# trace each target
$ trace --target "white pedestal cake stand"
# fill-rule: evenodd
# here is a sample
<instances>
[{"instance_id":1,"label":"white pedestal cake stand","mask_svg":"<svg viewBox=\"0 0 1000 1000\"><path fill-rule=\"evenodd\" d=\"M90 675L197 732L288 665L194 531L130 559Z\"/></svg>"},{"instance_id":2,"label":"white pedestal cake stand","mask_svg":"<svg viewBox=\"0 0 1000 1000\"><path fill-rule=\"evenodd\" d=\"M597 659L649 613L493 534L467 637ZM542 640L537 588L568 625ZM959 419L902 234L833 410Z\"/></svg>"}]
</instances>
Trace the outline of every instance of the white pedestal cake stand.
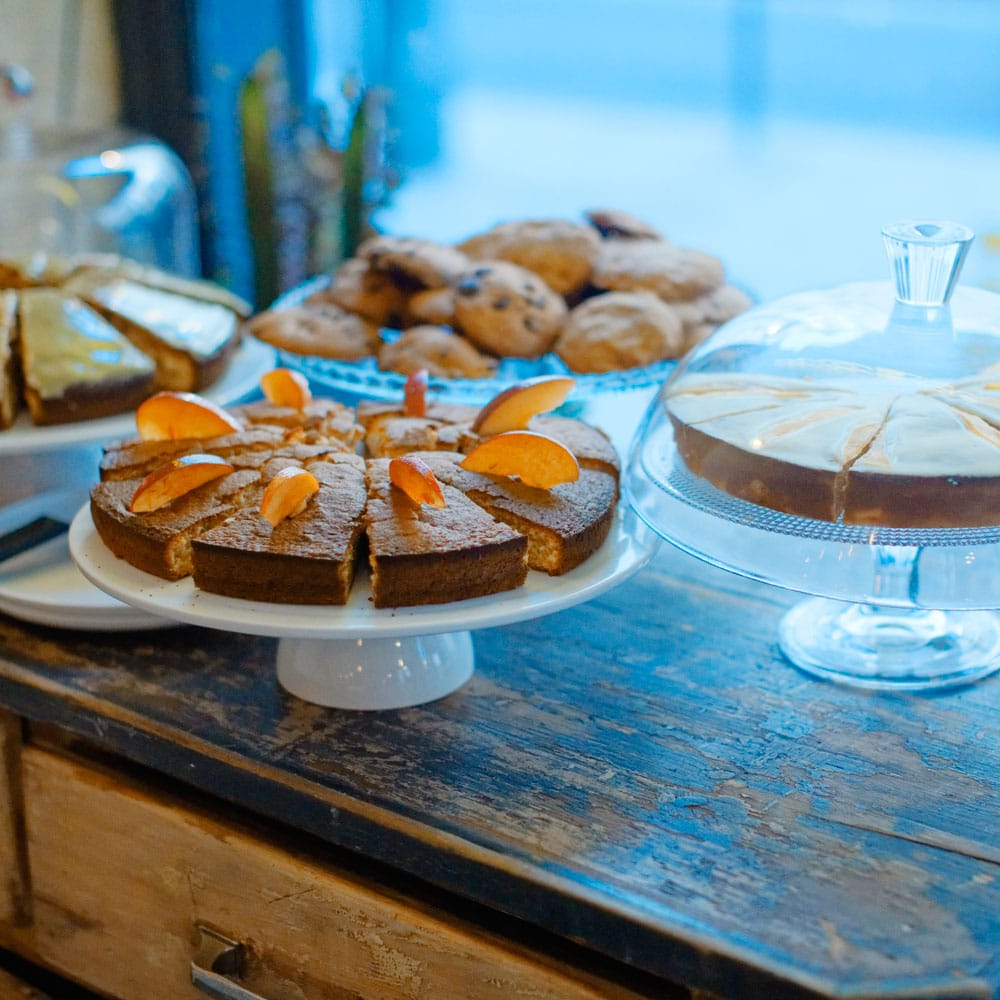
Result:
<instances>
[{"instance_id":1,"label":"white pedestal cake stand","mask_svg":"<svg viewBox=\"0 0 1000 1000\"><path fill-rule=\"evenodd\" d=\"M474 672L474 651L470 629L492 627L543 616L589 600L628 578L649 561L659 544L659 538L623 505L617 513L607 542L586 562L561 578L529 571L527 583L517 590L467 601L411 608L374 609L366 573L360 573L346 606L268 604L214 595L197 589L190 578L169 582L143 572L111 554L98 536L87 505L76 514L70 529L70 551L81 572L96 586L125 603L166 618L210 628L278 638L277 678L287 691L307 701L324 706L360 710L382 710L413 706L443 697L463 685Z\"/></svg>"}]
</instances>

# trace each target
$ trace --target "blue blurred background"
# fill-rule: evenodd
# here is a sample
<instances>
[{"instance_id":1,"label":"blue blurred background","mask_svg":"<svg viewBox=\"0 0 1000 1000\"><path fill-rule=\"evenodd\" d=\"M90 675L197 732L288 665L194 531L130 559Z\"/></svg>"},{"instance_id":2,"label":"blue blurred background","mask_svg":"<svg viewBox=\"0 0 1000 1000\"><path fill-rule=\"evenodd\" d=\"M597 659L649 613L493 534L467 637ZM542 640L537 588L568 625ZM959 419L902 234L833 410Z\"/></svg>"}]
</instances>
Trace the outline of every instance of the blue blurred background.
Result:
<instances>
[{"instance_id":1,"label":"blue blurred background","mask_svg":"<svg viewBox=\"0 0 1000 1000\"><path fill-rule=\"evenodd\" d=\"M193 6L192 49L207 121L202 183L214 230L207 235L213 269L239 288L246 272L237 141L231 126L233 96L260 53L277 44L286 55L292 94L309 115L321 109L337 142L346 129L344 82L349 77L388 96L382 128L386 171L394 185L372 218L385 231L451 240L511 217L577 216L589 207L618 207L645 217L675 241L721 255L733 279L764 299L801 289L888 275L879 234L881 224L903 218L946 218L967 223L978 233L963 279L1000 288L1000 3L988 0L257 0L252 19L238 0L201 0Z\"/></svg>"},{"instance_id":2,"label":"blue blurred background","mask_svg":"<svg viewBox=\"0 0 1000 1000\"><path fill-rule=\"evenodd\" d=\"M953 218L971 225L979 236L964 277L984 284L1000 280L1000 257L989 245L1000 222L1000 5L986 0L429 0L390 6L409 15L397 25L407 68L401 76L384 67L399 100L404 181L380 219L388 229L455 238L504 217L577 214L595 204L622 207L646 217L676 241L712 250L724 258L732 276L765 298L804 288L887 274L879 226L900 217Z\"/></svg>"}]
</instances>

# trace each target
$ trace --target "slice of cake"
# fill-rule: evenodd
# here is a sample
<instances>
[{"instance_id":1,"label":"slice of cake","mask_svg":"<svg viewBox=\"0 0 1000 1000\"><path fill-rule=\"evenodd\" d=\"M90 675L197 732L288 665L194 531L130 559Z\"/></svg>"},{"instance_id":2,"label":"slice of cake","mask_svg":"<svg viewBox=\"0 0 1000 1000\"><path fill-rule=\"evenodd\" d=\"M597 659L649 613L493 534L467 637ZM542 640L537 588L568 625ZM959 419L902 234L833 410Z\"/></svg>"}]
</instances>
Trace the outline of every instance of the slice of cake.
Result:
<instances>
[{"instance_id":1,"label":"slice of cake","mask_svg":"<svg viewBox=\"0 0 1000 1000\"><path fill-rule=\"evenodd\" d=\"M441 484L446 504L442 509L416 503L391 483L389 476L389 459L371 459L368 464L368 498L365 519L369 547L372 599L377 608L447 603L514 589L525 582L527 542L523 535L496 520L452 486Z\"/></svg>"},{"instance_id":2,"label":"slice of cake","mask_svg":"<svg viewBox=\"0 0 1000 1000\"><path fill-rule=\"evenodd\" d=\"M422 455L441 483L455 487L495 519L507 524L528 539L528 567L554 575L561 575L581 564L601 546L607 537L613 520L618 493L617 478L601 470L581 468L579 479L546 489L527 486L514 478L490 475L469 471L457 464L461 456L436 455Z\"/></svg>"},{"instance_id":3,"label":"slice of cake","mask_svg":"<svg viewBox=\"0 0 1000 1000\"><path fill-rule=\"evenodd\" d=\"M20 400L20 375L15 343L17 295L14 291L0 292L0 429L5 429L11 426L16 418Z\"/></svg>"},{"instance_id":4,"label":"slice of cake","mask_svg":"<svg viewBox=\"0 0 1000 1000\"><path fill-rule=\"evenodd\" d=\"M459 450L478 411L476 407L436 402L428 402L424 416L412 416L405 413L401 403L362 401L358 407L358 421L364 429L366 452L373 457L397 457L411 452L439 450L450 451Z\"/></svg>"},{"instance_id":5,"label":"slice of cake","mask_svg":"<svg viewBox=\"0 0 1000 1000\"><path fill-rule=\"evenodd\" d=\"M134 343L137 347L156 360L158 388L193 392L208 385L220 376L241 338L241 322L239 316L226 306L151 287L127 278L99 280L100 272L84 271L68 280L63 287L78 294Z\"/></svg>"},{"instance_id":6,"label":"slice of cake","mask_svg":"<svg viewBox=\"0 0 1000 1000\"><path fill-rule=\"evenodd\" d=\"M58 289L26 288L18 293L18 335L22 364L24 396L32 419L36 424L52 424L97 418L136 406L154 390L155 366L152 360L81 300Z\"/></svg>"},{"instance_id":7,"label":"slice of cake","mask_svg":"<svg viewBox=\"0 0 1000 1000\"><path fill-rule=\"evenodd\" d=\"M947 401L928 394L913 394L896 398L883 425L867 450L852 465L847 475L843 501L843 520L848 523L903 527L952 528L1000 524L1000 504L997 499L1000 482L1000 430L977 414L950 406Z\"/></svg>"},{"instance_id":8,"label":"slice of cake","mask_svg":"<svg viewBox=\"0 0 1000 1000\"><path fill-rule=\"evenodd\" d=\"M144 476L163 463L183 455L199 452L207 452L229 460L258 453L266 456L286 442L286 434L281 428L263 426L209 438L188 438L157 440L132 439L113 443L104 449L100 464L100 478L105 481L129 479ZM248 466L254 464L250 459L236 463Z\"/></svg>"},{"instance_id":9,"label":"slice of cake","mask_svg":"<svg viewBox=\"0 0 1000 1000\"><path fill-rule=\"evenodd\" d=\"M216 283L202 279L182 277L152 266L113 254L81 254L71 259L72 271L62 279L71 278L92 283L102 283L119 278L125 278L148 287L193 299L224 306L242 319L248 319L252 312L252 307L246 300Z\"/></svg>"},{"instance_id":10,"label":"slice of cake","mask_svg":"<svg viewBox=\"0 0 1000 1000\"><path fill-rule=\"evenodd\" d=\"M733 496L789 514L833 522L841 517L846 470L865 452L883 424L893 393L879 394L798 382L798 392L779 378L772 387L756 377L722 375L715 391L680 392L684 380L667 396L667 410L673 426L677 451L692 472ZM701 381L696 387L703 391L710 387Z\"/></svg>"},{"instance_id":11,"label":"slice of cake","mask_svg":"<svg viewBox=\"0 0 1000 1000\"><path fill-rule=\"evenodd\" d=\"M250 503L223 523L198 536L193 542L193 574L195 584L204 590L233 597L279 603L343 605L347 600L354 577L367 494L363 458L345 453L307 465L320 484L302 512L273 526L259 511L257 502ZM262 483L293 460L278 457L265 465Z\"/></svg>"},{"instance_id":12,"label":"slice of cake","mask_svg":"<svg viewBox=\"0 0 1000 1000\"><path fill-rule=\"evenodd\" d=\"M242 469L196 488L157 510L146 513L133 513L130 509L132 498L142 480L136 479L102 482L92 488L90 504L91 514L97 532L110 551L139 569L165 579L177 580L192 572L192 542L195 537L225 520L241 507L243 498L261 480L258 470Z\"/></svg>"},{"instance_id":13,"label":"slice of cake","mask_svg":"<svg viewBox=\"0 0 1000 1000\"><path fill-rule=\"evenodd\" d=\"M356 421L354 410L335 400L323 398L313 398L301 409L289 406L276 405L266 400L261 400L232 407L231 412L247 426L267 425L280 427L290 431L300 432L298 436L304 440L338 440L346 451L354 451L363 434L363 427Z\"/></svg>"}]
</instances>

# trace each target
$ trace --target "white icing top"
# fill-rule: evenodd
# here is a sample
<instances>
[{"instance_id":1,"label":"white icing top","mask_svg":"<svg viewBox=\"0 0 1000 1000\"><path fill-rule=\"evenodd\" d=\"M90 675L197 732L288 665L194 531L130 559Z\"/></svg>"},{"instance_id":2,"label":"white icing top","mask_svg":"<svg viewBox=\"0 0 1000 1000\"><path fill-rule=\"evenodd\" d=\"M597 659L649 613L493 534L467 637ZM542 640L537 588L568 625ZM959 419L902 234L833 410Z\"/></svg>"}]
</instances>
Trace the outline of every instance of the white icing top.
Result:
<instances>
[{"instance_id":1,"label":"white icing top","mask_svg":"<svg viewBox=\"0 0 1000 1000\"><path fill-rule=\"evenodd\" d=\"M196 300L174 293L148 287L125 278L93 287L89 293L89 298L103 307L131 322L150 331L166 344L198 357L211 357L233 338L239 319L231 309L216 303Z\"/></svg>"},{"instance_id":2,"label":"white icing top","mask_svg":"<svg viewBox=\"0 0 1000 1000\"><path fill-rule=\"evenodd\" d=\"M26 383L44 399L59 398L70 386L154 372L154 361L138 350L121 334L97 313L78 299L57 289L31 288L18 292L21 348Z\"/></svg>"},{"instance_id":3,"label":"white icing top","mask_svg":"<svg viewBox=\"0 0 1000 1000\"><path fill-rule=\"evenodd\" d=\"M1000 476L1000 374L987 374L947 384L907 378L861 377L833 385L743 373L688 374L667 387L666 408L679 421L738 448L808 468L839 472L846 470L887 475L950 476Z\"/></svg>"}]
</instances>

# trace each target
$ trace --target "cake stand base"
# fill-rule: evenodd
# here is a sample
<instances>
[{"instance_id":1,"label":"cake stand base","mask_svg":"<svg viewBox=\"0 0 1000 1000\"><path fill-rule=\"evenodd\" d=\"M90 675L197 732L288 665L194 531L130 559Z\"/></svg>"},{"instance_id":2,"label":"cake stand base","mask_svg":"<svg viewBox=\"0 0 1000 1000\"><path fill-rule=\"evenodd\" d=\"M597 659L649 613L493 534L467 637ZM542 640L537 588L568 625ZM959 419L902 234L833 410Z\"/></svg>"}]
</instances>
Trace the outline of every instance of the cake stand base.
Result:
<instances>
[{"instance_id":1,"label":"cake stand base","mask_svg":"<svg viewBox=\"0 0 1000 1000\"><path fill-rule=\"evenodd\" d=\"M795 666L809 673L834 682L877 690L926 690L967 684L1000 669L1000 616L992 611L949 611L880 607L850 603L823 598L810 598L796 605L784 616L779 629L780 649Z\"/></svg>"},{"instance_id":2,"label":"cake stand base","mask_svg":"<svg viewBox=\"0 0 1000 1000\"><path fill-rule=\"evenodd\" d=\"M284 638L279 641L277 656L277 679L288 692L311 703L329 707L358 710L384 710L415 706L444 697L463 685L472 675L474 668L474 648L469 631L415 637L334 639L322 638Z\"/></svg>"}]
</instances>

